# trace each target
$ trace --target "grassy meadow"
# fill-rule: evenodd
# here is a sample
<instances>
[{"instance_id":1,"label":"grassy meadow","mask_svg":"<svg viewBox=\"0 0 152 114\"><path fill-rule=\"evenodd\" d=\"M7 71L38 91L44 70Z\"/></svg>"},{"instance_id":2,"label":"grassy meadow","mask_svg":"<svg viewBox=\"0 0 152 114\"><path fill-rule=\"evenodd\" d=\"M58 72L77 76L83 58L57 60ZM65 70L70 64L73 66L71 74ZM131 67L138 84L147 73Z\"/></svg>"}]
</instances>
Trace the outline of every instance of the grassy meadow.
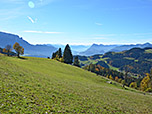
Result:
<instances>
[{"instance_id":1,"label":"grassy meadow","mask_svg":"<svg viewBox=\"0 0 152 114\"><path fill-rule=\"evenodd\" d=\"M24 59L20 59L15 57L7 57L0 54L0 114L10 113L15 114L13 113L24 114L28 113L35 114L40 113L44 114L67 113L75 114L80 113L98 114L100 113L105 114L109 113L110 114L137 114L135 113L142 114L152 114L152 96L147 94L145 96L143 93L133 89L128 88L126 89L122 89L121 85L116 83L110 84L107 83L108 79L100 76L96 76L96 74L86 71L82 69L53 60L49 59L39 58L25 57Z\"/></svg>"}]
</instances>

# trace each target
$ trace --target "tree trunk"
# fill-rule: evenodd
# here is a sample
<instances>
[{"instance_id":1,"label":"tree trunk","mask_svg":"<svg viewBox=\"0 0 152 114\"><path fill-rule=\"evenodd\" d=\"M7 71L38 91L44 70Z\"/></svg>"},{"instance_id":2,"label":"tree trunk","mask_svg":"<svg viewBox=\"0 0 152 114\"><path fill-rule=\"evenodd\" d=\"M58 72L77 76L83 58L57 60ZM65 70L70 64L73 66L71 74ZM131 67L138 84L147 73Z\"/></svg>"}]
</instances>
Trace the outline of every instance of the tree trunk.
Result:
<instances>
[{"instance_id":1,"label":"tree trunk","mask_svg":"<svg viewBox=\"0 0 152 114\"><path fill-rule=\"evenodd\" d=\"M9 52L8 50L7 56L9 56Z\"/></svg>"},{"instance_id":2,"label":"tree trunk","mask_svg":"<svg viewBox=\"0 0 152 114\"><path fill-rule=\"evenodd\" d=\"M20 57L19 54L20 53L17 54L18 58Z\"/></svg>"}]
</instances>

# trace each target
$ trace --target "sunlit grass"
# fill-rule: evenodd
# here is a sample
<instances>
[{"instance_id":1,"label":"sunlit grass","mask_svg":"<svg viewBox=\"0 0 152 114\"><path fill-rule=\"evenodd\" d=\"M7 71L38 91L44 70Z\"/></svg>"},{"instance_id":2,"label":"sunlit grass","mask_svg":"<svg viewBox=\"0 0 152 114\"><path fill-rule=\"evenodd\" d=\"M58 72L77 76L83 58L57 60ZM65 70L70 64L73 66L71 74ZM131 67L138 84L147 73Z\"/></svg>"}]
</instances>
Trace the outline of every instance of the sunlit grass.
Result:
<instances>
[{"instance_id":1,"label":"sunlit grass","mask_svg":"<svg viewBox=\"0 0 152 114\"><path fill-rule=\"evenodd\" d=\"M128 57L124 57L124 59L133 60L135 60L135 58Z\"/></svg>"},{"instance_id":2,"label":"sunlit grass","mask_svg":"<svg viewBox=\"0 0 152 114\"><path fill-rule=\"evenodd\" d=\"M148 95L144 95L138 91L129 88L125 89L122 89L121 85L116 83L110 84L107 83L107 79L100 76L96 76L95 74L73 66L58 62L54 60L39 58L27 57L24 59L19 59L14 57L10 57L0 56L0 113L4 114L11 113L22 113L20 114L27 113L90 113L94 114L109 113L133 113L131 114L139 113L143 113L141 114L148 113L152 113L152 107L151 109L152 103L152 97Z\"/></svg>"},{"instance_id":3,"label":"sunlit grass","mask_svg":"<svg viewBox=\"0 0 152 114\"><path fill-rule=\"evenodd\" d=\"M147 49L149 50L145 50L146 53L152 53L152 49Z\"/></svg>"},{"instance_id":4,"label":"sunlit grass","mask_svg":"<svg viewBox=\"0 0 152 114\"><path fill-rule=\"evenodd\" d=\"M119 71L119 68L113 67L113 66L108 64L109 68L113 70Z\"/></svg>"}]
</instances>

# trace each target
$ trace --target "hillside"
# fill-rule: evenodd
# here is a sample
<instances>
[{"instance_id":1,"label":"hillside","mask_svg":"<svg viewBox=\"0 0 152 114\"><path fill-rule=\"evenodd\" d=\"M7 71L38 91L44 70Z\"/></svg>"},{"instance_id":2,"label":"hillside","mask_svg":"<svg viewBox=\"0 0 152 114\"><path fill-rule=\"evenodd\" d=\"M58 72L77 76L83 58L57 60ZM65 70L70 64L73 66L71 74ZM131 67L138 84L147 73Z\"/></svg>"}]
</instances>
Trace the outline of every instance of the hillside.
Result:
<instances>
[{"instance_id":1,"label":"hillside","mask_svg":"<svg viewBox=\"0 0 152 114\"><path fill-rule=\"evenodd\" d=\"M138 74L142 76L145 76L146 73L150 73L150 69L152 68L152 48L143 48L145 49L137 48L133 48L131 49L126 51L118 52L108 52L103 55L99 54L100 55L95 55L88 57L83 56L79 56L80 62L81 62L81 66L84 66L90 64L90 63L95 64L99 64L104 67L107 68L114 69L112 70L129 71L133 75L137 76ZM106 66L108 65L109 67ZM84 58L86 59L83 59Z\"/></svg>"},{"instance_id":2,"label":"hillside","mask_svg":"<svg viewBox=\"0 0 152 114\"><path fill-rule=\"evenodd\" d=\"M14 58L10 57L2 56L1 54L0 59L0 79L1 77L0 84L0 113L61 113L120 113L152 113L152 107L151 109L152 101L152 96L142 94L142 93L132 89L122 89L120 85L115 83L111 84L106 83L106 79L84 70L70 65L63 64L53 60L47 59L27 57L23 59Z\"/></svg>"},{"instance_id":3,"label":"hillside","mask_svg":"<svg viewBox=\"0 0 152 114\"><path fill-rule=\"evenodd\" d=\"M137 48L133 48L127 51L117 53L111 52L105 54L102 58L104 59L106 58L107 63L117 68L119 68L119 70L124 71L128 71L132 73L139 74L143 76L147 73L150 73L150 69L152 68L152 53L150 53L150 50L152 50L152 48L143 48L145 49Z\"/></svg>"},{"instance_id":4,"label":"hillside","mask_svg":"<svg viewBox=\"0 0 152 114\"><path fill-rule=\"evenodd\" d=\"M17 35L12 34L3 32L0 32L0 46L1 48L5 48L6 45L11 45L13 48L13 46L15 43L16 42L17 42L24 48L25 52L24 54L30 56L34 56L38 57L38 56L42 57L46 57L51 56L52 53L58 49L51 45L47 46L48 45L33 45L29 43L22 38L21 38Z\"/></svg>"}]
</instances>

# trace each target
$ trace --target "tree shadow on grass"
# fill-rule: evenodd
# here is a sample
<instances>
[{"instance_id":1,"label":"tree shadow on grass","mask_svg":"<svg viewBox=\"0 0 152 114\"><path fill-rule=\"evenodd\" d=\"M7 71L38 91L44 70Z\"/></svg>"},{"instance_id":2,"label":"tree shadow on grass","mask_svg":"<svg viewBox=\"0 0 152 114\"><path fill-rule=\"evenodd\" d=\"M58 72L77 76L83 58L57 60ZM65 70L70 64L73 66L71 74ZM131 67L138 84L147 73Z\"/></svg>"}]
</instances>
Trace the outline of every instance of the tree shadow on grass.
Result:
<instances>
[{"instance_id":1,"label":"tree shadow on grass","mask_svg":"<svg viewBox=\"0 0 152 114\"><path fill-rule=\"evenodd\" d=\"M27 58L23 57L18 57L18 58L23 60L27 60Z\"/></svg>"}]
</instances>

